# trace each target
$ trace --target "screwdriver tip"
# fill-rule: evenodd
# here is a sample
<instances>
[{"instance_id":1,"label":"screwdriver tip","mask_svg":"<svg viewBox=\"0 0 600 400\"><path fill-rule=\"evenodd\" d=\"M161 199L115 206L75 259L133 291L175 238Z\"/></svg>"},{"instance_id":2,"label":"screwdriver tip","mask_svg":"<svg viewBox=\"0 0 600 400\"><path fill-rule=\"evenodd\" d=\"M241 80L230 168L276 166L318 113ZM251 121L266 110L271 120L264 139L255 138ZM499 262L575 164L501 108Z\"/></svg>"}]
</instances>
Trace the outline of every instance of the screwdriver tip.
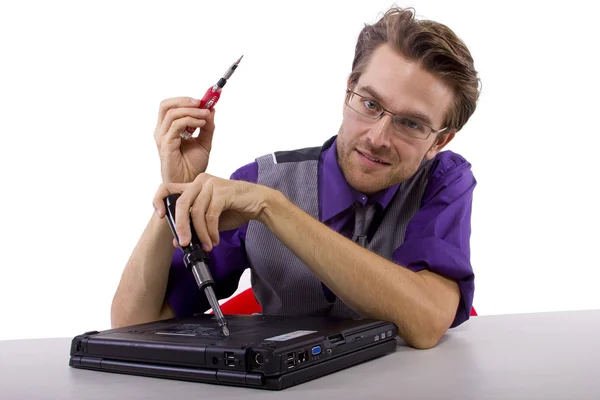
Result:
<instances>
[{"instance_id":1,"label":"screwdriver tip","mask_svg":"<svg viewBox=\"0 0 600 400\"><path fill-rule=\"evenodd\" d=\"M236 62L237 65L242 59L244 55L242 55Z\"/></svg>"},{"instance_id":2,"label":"screwdriver tip","mask_svg":"<svg viewBox=\"0 0 600 400\"><path fill-rule=\"evenodd\" d=\"M223 334L227 337L231 336L230 335L230 334L229 330L227 326L223 325L222 328Z\"/></svg>"}]
</instances>

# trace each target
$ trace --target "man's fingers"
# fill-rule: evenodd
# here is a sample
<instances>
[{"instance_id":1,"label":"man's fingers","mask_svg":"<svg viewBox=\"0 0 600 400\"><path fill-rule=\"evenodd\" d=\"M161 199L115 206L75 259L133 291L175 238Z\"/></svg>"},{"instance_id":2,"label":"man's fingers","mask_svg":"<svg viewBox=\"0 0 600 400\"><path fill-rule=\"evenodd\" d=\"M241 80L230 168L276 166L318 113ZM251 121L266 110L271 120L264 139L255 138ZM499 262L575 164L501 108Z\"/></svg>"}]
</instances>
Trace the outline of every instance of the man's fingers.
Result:
<instances>
[{"instance_id":1,"label":"man's fingers","mask_svg":"<svg viewBox=\"0 0 600 400\"><path fill-rule=\"evenodd\" d=\"M211 200L205 215L206 225L209 237L210 235L211 246L215 246L218 245L220 236L219 233L219 221L225 207L225 203L226 199L224 196L218 196L213 193Z\"/></svg>"},{"instance_id":2,"label":"man's fingers","mask_svg":"<svg viewBox=\"0 0 600 400\"><path fill-rule=\"evenodd\" d=\"M162 143L163 142L169 143L176 139L180 139L180 133L187 127L196 128L200 128L206 125L206 120L202 119L198 119L193 117L188 116L176 120L172 123L170 128L162 139Z\"/></svg>"},{"instance_id":3,"label":"man's fingers","mask_svg":"<svg viewBox=\"0 0 600 400\"><path fill-rule=\"evenodd\" d=\"M188 186L178 199L176 203L175 218L175 229L181 246L186 246L190 244L191 240L190 211L198 196L202 189L202 185L200 181L197 180Z\"/></svg>"},{"instance_id":4,"label":"man's fingers","mask_svg":"<svg viewBox=\"0 0 600 400\"><path fill-rule=\"evenodd\" d=\"M162 218L166 215L166 207L163 199L172 194L180 194L175 205L175 230L178 241L173 242L175 247L180 246L184 247L190 244L192 235L190 219L193 223L194 230L205 251L211 251L214 245L219 243L219 223L220 215L226 207L228 199L223 193L215 195L214 177L203 174L191 183L177 183L161 184L153 199L153 205L158 215Z\"/></svg>"},{"instance_id":5,"label":"man's fingers","mask_svg":"<svg viewBox=\"0 0 600 400\"><path fill-rule=\"evenodd\" d=\"M175 97L161 101L159 106L159 110L157 122L157 128L160 127L165 116L170 109L182 107L199 107L200 101L196 99L189 97Z\"/></svg>"},{"instance_id":6,"label":"man's fingers","mask_svg":"<svg viewBox=\"0 0 600 400\"><path fill-rule=\"evenodd\" d=\"M212 108L211 110L205 110L209 112L205 117L202 117L206 120L206 124L203 128L203 134L197 137L196 140L199 140L203 138L205 139L212 140L212 135L214 134L215 128L215 118L216 108ZM208 138L207 135L211 135Z\"/></svg>"},{"instance_id":7,"label":"man's fingers","mask_svg":"<svg viewBox=\"0 0 600 400\"><path fill-rule=\"evenodd\" d=\"M205 184L202 191L196 199L192 207L192 211L191 213L192 219L196 233L203 246L203 249L208 252L212 250L212 241L208 231L206 217L206 213L213 199L212 193L212 189L209 184Z\"/></svg>"},{"instance_id":8,"label":"man's fingers","mask_svg":"<svg viewBox=\"0 0 600 400\"><path fill-rule=\"evenodd\" d=\"M159 129L156 130L155 138L159 140L165 133L167 133L173 122L179 119L186 117L192 117L197 119L204 120L208 119L211 115L209 110L205 109L185 107L181 107L168 110L161 124Z\"/></svg>"},{"instance_id":9,"label":"man's fingers","mask_svg":"<svg viewBox=\"0 0 600 400\"><path fill-rule=\"evenodd\" d=\"M167 184L161 184L154 197L152 202L153 206L160 218L163 218L166 214L166 208L164 203L164 199L169 195L174 194L179 194L183 193L186 188L189 184L183 183L171 183Z\"/></svg>"}]
</instances>

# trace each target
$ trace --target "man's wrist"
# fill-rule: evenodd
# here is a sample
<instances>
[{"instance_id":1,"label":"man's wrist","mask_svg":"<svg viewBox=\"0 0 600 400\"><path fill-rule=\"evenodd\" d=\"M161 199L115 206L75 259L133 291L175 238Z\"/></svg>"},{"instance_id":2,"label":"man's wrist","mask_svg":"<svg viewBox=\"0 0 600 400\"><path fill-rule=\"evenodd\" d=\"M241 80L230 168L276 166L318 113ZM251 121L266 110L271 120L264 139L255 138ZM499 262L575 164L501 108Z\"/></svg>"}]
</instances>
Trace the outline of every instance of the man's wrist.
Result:
<instances>
[{"instance_id":1,"label":"man's wrist","mask_svg":"<svg viewBox=\"0 0 600 400\"><path fill-rule=\"evenodd\" d=\"M259 214L257 220L266 226L270 228L278 215L281 215L289 204L288 199L279 191L266 187L262 187L265 192L263 196L263 200L260 213Z\"/></svg>"},{"instance_id":2,"label":"man's wrist","mask_svg":"<svg viewBox=\"0 0 600 400\"><path fill-rule=\"evenodd\" d=\"M171 247L173 247L172 242L174 237L172 232L165 217L161 219L154 211L150 224L150 227L156 238L158 242L163 243L169 243Z\"/></svg>"}]
</instances>

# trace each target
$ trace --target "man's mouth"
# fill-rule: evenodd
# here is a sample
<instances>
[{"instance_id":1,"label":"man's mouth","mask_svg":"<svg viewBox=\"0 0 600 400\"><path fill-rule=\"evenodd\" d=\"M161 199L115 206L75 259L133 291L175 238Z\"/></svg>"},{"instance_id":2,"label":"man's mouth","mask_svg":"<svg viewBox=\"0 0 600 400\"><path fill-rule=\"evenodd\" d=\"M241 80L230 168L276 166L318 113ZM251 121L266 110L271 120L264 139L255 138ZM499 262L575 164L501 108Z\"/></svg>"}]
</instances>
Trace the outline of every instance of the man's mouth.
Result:
<instances>
[{"instance_id":1,"label":"man's mouth","mask_svg":"<svg viewBox=\"0 0 600 400\"><path fill-rule=\"evenodd\" d=\"M358 150L356 151L362 156L371 161L382 164L383 165L389 165L389 163L387 163L381 160L370 155L364 153Z\"/></svg>"}]
</instances>

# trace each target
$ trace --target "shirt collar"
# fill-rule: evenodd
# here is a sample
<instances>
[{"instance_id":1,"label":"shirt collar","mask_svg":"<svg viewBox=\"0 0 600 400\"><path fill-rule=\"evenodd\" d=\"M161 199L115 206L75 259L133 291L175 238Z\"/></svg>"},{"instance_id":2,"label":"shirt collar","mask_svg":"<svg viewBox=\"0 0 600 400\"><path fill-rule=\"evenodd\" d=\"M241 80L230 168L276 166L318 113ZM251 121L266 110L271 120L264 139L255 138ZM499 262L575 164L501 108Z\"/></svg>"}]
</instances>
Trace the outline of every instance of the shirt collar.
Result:
<instances>
[{"instance_id":1,"label":"shirt collar","mask_svg":"<svg viewBox=\"0 0 600 400\"><path fill-rule=\"evenodd\" d=\"M356 203L364 204L378 202L383 209L385 209L394 196L400 184L398 184L383 190L369 197L361 193L349 185L345 179L339 165L337 158L337 148L336 150L337 139L335 139L329 147L321 154L320 163L322 167L321 183L319 188L321 200L321 222L324 222L344 211Z\"/></svg>"}]
</instances>

